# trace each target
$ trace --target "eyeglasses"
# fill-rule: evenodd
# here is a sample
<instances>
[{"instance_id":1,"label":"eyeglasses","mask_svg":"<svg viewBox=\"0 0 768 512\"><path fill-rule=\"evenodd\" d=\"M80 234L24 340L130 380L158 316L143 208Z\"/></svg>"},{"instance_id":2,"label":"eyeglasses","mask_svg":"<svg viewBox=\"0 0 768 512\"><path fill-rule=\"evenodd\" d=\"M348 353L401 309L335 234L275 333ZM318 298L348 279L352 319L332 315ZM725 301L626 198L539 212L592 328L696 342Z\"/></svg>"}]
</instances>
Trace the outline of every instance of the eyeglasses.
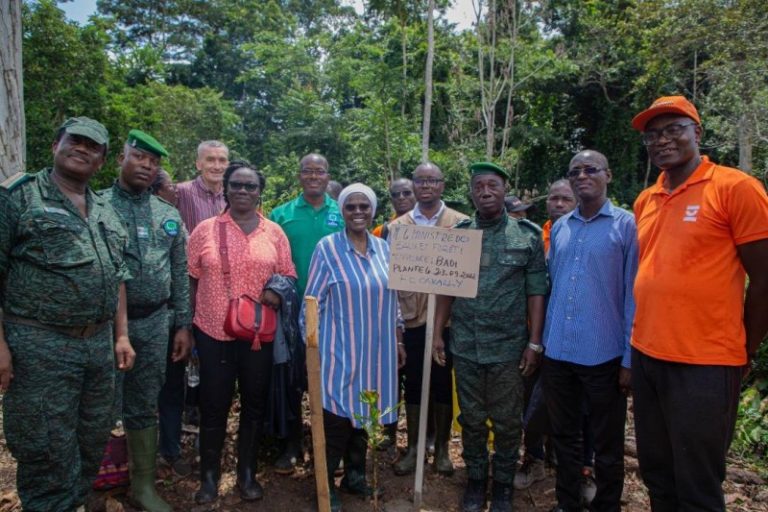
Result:
<instances>
[{"instance_id":1,"label":"eyeglasses","mask_svg":"<svg viewBox=\"0 0 768 512\"><path fill-rule=\"evenodd\" d=\"M344 204L344 210L351 213L352 212L359 211L364 213L369 211L371 208L371 204L360 203L356 204Z\"/></svg>"},{"instance_id":2,"label":"eyeglasses","mask_svg":"<svg viewBox=\"0 0 768 512\"><path fill-rule=\"evenodd\" d=\"M301 169L299 173L303 176L310 177L310 176L317 177L322 177L328 174L328 171L323 169Z\"/></svg>"},{"instance_id":3,"label":"eyeglasses","mask_svg":"<svg viewBox=\"0 0 768 512\"><path fill-rule=\"evenodd\" d=\"M650 146L656 144L661 136L669 140L674 140L679 138L683 133L686 127L695 125L698 123L672 123L659 130L647 130L643 132L641 137L642 143L646 146Z\"/></svg>"},{"instance_id":4,"label":"eyeglasses","mask_svg":"<svg viewBox=\"0 0 768 512\"><path fill-rule=\"evenodd\" d=\"M410 190L402 190L404 191L396 192L391 192L390 195L392 199L396 199L400 197L411 197L414 193Z\"/></svg>"},{"instance_id":5,"label":"eyeglasses","mask_svg":"<svg viewBox=\"0 0 768 512\"><path fill-rule=\"evenodd\" d=\"M425 179L418 178L413 179L413 183L418 186L436 186L443 182L443 179L433 178L423 178Z\"/></svg>"},{"instance_id":6,"label":"eyeglasses","mask_svg":"<svg viewBox=\"0 0 768 512\"><path fill-rule=\"evenodd\" d=\"M579 177L583 172L590 176L595 175L604 170L603 168L594 167L590 166L591 167L586 167L569 169L566 173L566 177L571 179Z\"/></svg>"},{"instance_id":7,"label":"eyeglasses","mask_svg":"<svg viewBox=\"0 0 768 512\"><path fill-rule=\"evenodd\" d=\"M248 192L253 192L259 189L259 185L256 183L230 181L229 186L230 190L235 191L241 190L245 189Z\"/></svg>"}]
</instances>

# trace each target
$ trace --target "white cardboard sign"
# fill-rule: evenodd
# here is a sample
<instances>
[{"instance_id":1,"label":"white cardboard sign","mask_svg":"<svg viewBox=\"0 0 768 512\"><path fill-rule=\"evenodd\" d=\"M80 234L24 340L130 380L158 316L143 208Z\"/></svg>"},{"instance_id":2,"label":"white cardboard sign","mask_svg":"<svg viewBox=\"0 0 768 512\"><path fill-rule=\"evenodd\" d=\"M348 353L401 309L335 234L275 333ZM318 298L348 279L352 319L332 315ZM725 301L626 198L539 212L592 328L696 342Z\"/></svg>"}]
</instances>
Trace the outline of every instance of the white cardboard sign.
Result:
<instances>
[{"instance_id":1,"label":"white cardboard sign","mask_svg":"<svg viewBox=\"0 0 768 512\"><path fill-rule=\"evenodd\" d=\"M482 238L482 230L452 229L402 224L390 224L388 240L390 244L389 289L473 298L477 295Z\"/></svg>"}]
</instances>

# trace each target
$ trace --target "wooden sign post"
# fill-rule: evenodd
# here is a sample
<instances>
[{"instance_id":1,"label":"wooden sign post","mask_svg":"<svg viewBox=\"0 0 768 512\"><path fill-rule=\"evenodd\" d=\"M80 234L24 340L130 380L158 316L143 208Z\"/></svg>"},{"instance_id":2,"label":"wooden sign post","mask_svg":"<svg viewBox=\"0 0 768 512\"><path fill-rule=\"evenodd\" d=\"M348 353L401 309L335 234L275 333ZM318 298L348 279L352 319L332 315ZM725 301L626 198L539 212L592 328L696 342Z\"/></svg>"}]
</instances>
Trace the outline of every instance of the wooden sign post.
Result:
<instances>
[{"instance_id":1,"label":"wooden sign post","mask_svg":"<svg viewBox=\"0 0 768 512\"><path fill-rule=\"evenodd\" d=\"M321 378L321 372L318 341L319 334L318 309L318 303L316 297L306 296L305 300L306 306L306 360L308 376L308 388L310 403L310 416L313 445L314 464L319 512L330 512L330 494L326 456L323 417Z\"/></svg>"},{"instance_id":2,"label":"wooden sign post","mask_svg":"<svg viewBox=\"0 0 768 512\"><path fill-rule=\"evenodd\" d=\"M428 293L426 329L417 451L417 463L414 490L414 507L421 507L424 470L424 459L432 357L432 342L434 334L435 294L473 298L477 295L480 256L482 244L482 230L455 230L432 227L401 224L391 224L389 238L391 253L389 271L389 289Z\"/></svg>"}]
</instances>

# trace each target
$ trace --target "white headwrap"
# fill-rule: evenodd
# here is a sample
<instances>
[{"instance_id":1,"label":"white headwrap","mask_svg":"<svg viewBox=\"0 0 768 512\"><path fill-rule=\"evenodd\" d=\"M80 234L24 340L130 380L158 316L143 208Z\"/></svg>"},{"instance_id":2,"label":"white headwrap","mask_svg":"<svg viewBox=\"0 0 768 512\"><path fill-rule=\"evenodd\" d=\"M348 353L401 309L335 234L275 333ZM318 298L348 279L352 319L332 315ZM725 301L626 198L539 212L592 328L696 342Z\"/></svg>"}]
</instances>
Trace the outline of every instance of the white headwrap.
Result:
<instances>
[{"instance_id":1,"label":"white headwrap","mask_svg":"<svg viewBox=\"0 0 768 512\"><path fill-rule=\"evenodd\" d=\"M376 196L373 190L369 187L361 183L354 183L344 188L339 195L338 202L340 208L343 208L346 201L352 193L360 193L366 196L370 203L373 215L375 215L377 204Z\"/></svg>"}]
</instances>

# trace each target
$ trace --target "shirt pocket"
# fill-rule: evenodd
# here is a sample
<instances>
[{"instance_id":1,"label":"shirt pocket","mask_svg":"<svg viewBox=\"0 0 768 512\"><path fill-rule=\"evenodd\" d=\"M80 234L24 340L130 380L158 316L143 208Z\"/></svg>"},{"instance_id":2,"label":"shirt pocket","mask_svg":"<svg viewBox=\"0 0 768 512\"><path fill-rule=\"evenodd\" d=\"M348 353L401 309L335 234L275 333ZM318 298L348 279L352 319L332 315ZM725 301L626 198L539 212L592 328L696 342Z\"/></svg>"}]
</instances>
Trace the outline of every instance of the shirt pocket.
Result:
<instances>
[{"instance_id":1,"label":"shirt pocket","mask_svg":"<svg viewBox=\"0 0 768 512\"><path fill-rule=\"evenodd\" d=\"M527 248L505 247L498 254L498 263L504 267L518 267L523 268L527 266L529 259L529 251Z\"/></svg>"},{"instance_id":2,"label":"shirt pocket","mask_svg":"<svg viewBox=\"0 0 768 512\"><path fill-rule=\"evenodd\" d=\"M88 244L83 243L83 226L64 222L60 220L48 218L38 218L33 221L32 228L37 244L41 248L48 266L56 268L74 268L92 264L95 260L95 255Z\"/></svg>"}]
</instances>

